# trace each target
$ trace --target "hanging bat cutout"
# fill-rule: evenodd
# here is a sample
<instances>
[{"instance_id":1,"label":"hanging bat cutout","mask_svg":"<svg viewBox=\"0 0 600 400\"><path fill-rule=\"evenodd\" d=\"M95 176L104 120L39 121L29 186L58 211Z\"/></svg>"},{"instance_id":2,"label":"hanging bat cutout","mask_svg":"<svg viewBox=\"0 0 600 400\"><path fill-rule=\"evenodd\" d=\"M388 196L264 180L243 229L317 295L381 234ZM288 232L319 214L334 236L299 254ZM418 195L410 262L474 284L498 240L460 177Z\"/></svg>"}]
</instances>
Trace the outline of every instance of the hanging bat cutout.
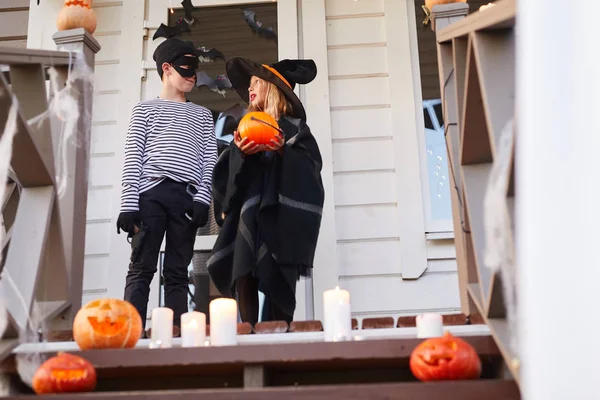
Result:
<instances>
[{"instance_id":1,"label":"hanging bat cutout","mask_svg":"<svg viewBox=\"0 0 600 400\"><path fill-rule=\"evenodd\" d=\"M224 75L218 75L215 81L207 75L205 71L199 71L196 75L197 80L196 85L198 87L203 86L207 86L211 90L225 96L225 89L231 88L232 85L228 78Z\"/></svg>"},{"instance_id":2,"label":"hanging bat cutout","mask_svg":"<svg viewBox=\"0 0 600 400\"><path fill-rule=\"evenodd\" d=\"M219 58L223 59L223 61L225 61L225 57L223 53L218 50L214 48L208 50L204 47L201 47L197 48L199 55L198 59L202 62L211 62Z\"/></svg>"},{"instance_id":3,"label":"hanging bat cutout","mask_svg":"<svg viewBox=\"0 0 600 400\"><path fill-rule=\"evenodd\" d=\"M153 41L161 37L168 39L184 32L190 32L191 30L189 24L184 20L183 20L175 26L167 26L161 23L160 27L157 30L153 37Z\"/></svg>"},{"instance_id":4,"label":"hanging bat cutout","mask_svg":"<svg viewBox=\"0 0 600 400\"><path fill-rule=\"evenodd\" d=\"M230 117L237 121L241 120L241 119L248 111L247 109L242 107L239 103L237 103L224 111L219 115L218 119Z\"/></svg>"},{"instance_id":5,"label":"hanging bat cutout","mask_svg":"<svg viewBox=\"0 0 600 400\"><path fill-rule=\"evenodd\" d=\"M183 6L184 12L185 14L184 19L191 27L195 21L195 20L192 15L192 12L194 8L191 0L183 0L181 3L182 7Z\"/></svg>"},{"instance_id":6,"label":"hanging bat cutout","mask_svg":"<svg viewBox=\"0 0 600 400\"><path fill-rule=\"evenodd\" d=\"M274 31L272 27L266 28L263 27L263 23L259 21L256 21L255 16L256 12L248 9L243 9L244 13L245 19L247 23L252 30L254 32L261 36L265 37L268 40L273 40L277 42L277 35Z\"/></svg>"}]
</instances>

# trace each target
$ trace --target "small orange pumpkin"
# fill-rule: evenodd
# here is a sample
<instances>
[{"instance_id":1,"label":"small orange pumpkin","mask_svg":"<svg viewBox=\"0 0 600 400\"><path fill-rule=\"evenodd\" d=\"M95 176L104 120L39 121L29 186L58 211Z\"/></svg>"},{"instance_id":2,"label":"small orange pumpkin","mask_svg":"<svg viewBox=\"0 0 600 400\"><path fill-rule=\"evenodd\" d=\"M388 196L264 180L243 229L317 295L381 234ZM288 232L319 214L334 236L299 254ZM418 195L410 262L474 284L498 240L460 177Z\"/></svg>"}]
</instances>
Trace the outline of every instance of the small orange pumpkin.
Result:
<instances>
[{"instance_id":1,"label":"small orange pumpkin","mask_svg":"<svg viewBox=\"0 0 600 400\"><path fill-rule=\"evenodd\" d=\"M79 28L85 28L91 35L95 32L97 25L97 20L94 12L91 8L93 0L65 0L64 5L57 17L57 29L60 31Z\"/></svg>"},{"instance_id":2,"label":"small orange pumpkin","mask_svg":"<svg viewBox=\"0 0 600 400\"><path fill-rule=\"evenodd\" d=\"M91 301L79 310L75 317L73 325L73 338L82 350L114 348L133 348L141 336L142 330L142 322L139 313L131 303L123 300L108 298Z\"/></svg>"},{"instance_id":3,"label":"small orange pumpkin","mask_svg":"<svg viewBox=\"0 0 600 400\"><path fill-rule=\"evenodd\" d=\"M277 122L270 114L263 112L248 112L240 121L238 127L238 131L242 139L247 137L249 141L253 141L257 144L262 145L270 144L270 141L282 133Z\"/></svg>"},{"instance_id":4,"label":"small orange pumpkin","mask_svg":"<svg viewBox=\"0 0 600 400\"><path fill-rule=\"evenodd\" d=\"M444 336L431 338L425 340L416 347L411 354L410 361L410 368L414 376L421 381L454 380L475 379L480 377L481 373L481 362L478 355L472 346L465 341L446 332Z\"/></svg>"},{"instance_id":5,"label":"small orange pumpkin","mask_svg":"<svg viewBox=\"0 0 600 400\"><path fill-rule=\"evenodd\" d=\"M86 392L93 391L97 382L96 371L90 362L83 358L78 356L61 352L56 356L52 357L42 364L35 372L32 382L32 387L36 394L46 394L76 392Z\"/></svg>"},{"instance_id":6,"label":"small orange pumpkin","mask_svg":"<svg viewBox=\"0 0 600 400\"><path fill-rule=\"evenodd\" d=\"M425 4L427 8L431 11L433 7L433 6L437 5L446 4L450 3L467 2L467 0L425 0Z\"/></svg>"}]
</instances>

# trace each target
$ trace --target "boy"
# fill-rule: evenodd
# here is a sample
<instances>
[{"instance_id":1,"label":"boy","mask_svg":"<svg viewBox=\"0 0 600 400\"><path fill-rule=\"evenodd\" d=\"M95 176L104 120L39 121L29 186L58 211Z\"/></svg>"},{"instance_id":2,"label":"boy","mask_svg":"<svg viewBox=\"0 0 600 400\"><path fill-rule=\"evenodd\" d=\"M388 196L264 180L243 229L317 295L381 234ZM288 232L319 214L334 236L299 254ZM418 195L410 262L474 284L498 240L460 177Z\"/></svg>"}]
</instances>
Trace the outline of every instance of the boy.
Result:
<instances>
[{"instance_id":1,"label":"boy","mask_svg":"<svg viewBox=\"0 0 600 400\"><path fill-rule=\"evenodd\" d=\"M136 307L145 326L150 285L157 268L158 255L163 238L166 232L166 244L163 270L165 305L173 310L174 335L178 335L181 314L188 312L188 266L191 262L197 229L207 223L211 194L212 171L217 159L217 147L211 111L201 106L186 101L185 94L195 88L198 57L194 45L175 39L168 39L159 45L154 54L158 72L162 80L162 90L159 97L138 103L133 109L126 140L125 155L122 177L121 211L117 221L117 232L123 231L128 232L132 247L131 260L126 280L124 298Z\"/></svg>"}]
</instances>

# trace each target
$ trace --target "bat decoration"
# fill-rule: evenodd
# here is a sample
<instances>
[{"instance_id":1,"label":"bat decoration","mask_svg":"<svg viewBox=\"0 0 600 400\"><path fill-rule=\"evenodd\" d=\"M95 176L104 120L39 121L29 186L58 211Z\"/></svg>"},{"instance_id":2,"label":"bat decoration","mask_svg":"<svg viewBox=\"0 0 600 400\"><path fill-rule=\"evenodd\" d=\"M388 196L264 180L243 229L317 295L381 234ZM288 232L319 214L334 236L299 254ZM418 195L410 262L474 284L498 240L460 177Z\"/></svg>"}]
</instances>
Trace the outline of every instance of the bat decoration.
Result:
<instances>
[{"instance_id":1,"label":"bat decoration","mask_svg":"<svg viewBox=\"0 0 600 400\"><path fill-rule=\"evenodd\" d=\"M238 121L249 111L247 109L242 107L239 103L237 103L224 111L219 115L218 119L229 117L231 117Z\"/></svg>"},{"instance_id":2,"label":"bat decoration","mask_svg":"<svg viewBox=\"0 0 600 400\"><path fill-rule=\"evenodd\" d=\"M197 48L199 55L198 59L202 62L211 62L219 58L223 59L225 62L225 57L223 53L218 50L214 48L213 48L209 50L204 47L201 47Z\"/></svg>"},{"instance_id":3,"label":"bat decoration","mask_svg":"<svg viewBox=\"0 0 600 400\"><path fill-rule=\"evenodd\" d=\"M185 15L184 19L191 27L195 21L192 15L192 12L194 8L191 0L183 0L181 3L183 7Z\"/></svg>"},{"instance_id":4,"label":"bat decoration","mask_svg":"<svg viewBox=\"0 0 600 400\"><path fill-rule=\"evenodd\" d=\"M207 75L205 71L199 71L196 75L197 80L196 85L198 87L203 86L207 86L211 90L225 96L225 89L231 88L232 85L228 78L224 75L217 75L216 80L214 80Z\"/></svg>"},{"instance_id":5,"label":"bat decoration","mask_svg":"<svg viewBox=\"0 0 600 400\"><path fill-rule=\"evenodd\" d=\"M189 24L183 20L175 26L171 27L172 26L167 26L162 23L153 36L153 40L156 40L158 38L163 37L167 39L182 33L191 31Z\"/></svg>"},{"instance_id":6,"label":"bat decoration","mask_svg":"<svg viewBox=\"0 0 600 400\"><path fill-rule=\"evenodd\" d=\"M252 31L256 33L260 36L264 36L267 40L271 39L272 40L277 41L277 35L274 31L272 27L266 28L263 27L263 23L259 21L256 21L255 16L256 12L249 9L243 9L244 13L245 19L247 23L252 30Z\"/></svg>"}]
</instances>

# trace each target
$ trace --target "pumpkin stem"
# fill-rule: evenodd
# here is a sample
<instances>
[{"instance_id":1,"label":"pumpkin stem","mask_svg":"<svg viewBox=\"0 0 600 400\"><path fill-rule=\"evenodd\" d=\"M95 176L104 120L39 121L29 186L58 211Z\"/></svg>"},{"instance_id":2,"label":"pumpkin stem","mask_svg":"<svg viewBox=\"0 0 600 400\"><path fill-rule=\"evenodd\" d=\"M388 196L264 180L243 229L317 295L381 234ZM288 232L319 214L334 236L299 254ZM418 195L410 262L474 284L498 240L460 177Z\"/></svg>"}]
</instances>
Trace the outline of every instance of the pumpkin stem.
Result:
<instances>
[{"instance_id":1,"label":"pumpkin stem","mask_svg":"<svg viewBox=\"0 0 600 400\"><path fill-rule=\"evenodd\" d=\"M282 135L284 134L282 130L279 128L272 125L267 122L254 117L255 116L251 116L250 119L266 125L276 130L282 134Z\"/></svg>"}]
</instances>

